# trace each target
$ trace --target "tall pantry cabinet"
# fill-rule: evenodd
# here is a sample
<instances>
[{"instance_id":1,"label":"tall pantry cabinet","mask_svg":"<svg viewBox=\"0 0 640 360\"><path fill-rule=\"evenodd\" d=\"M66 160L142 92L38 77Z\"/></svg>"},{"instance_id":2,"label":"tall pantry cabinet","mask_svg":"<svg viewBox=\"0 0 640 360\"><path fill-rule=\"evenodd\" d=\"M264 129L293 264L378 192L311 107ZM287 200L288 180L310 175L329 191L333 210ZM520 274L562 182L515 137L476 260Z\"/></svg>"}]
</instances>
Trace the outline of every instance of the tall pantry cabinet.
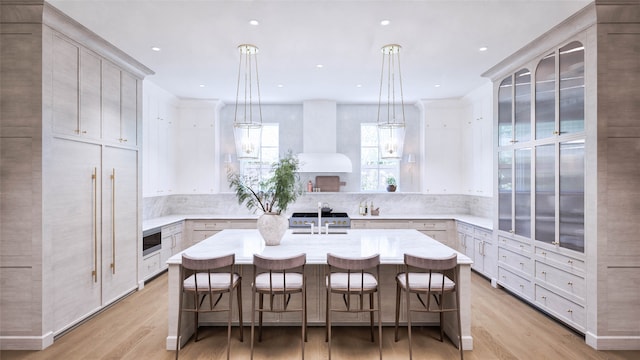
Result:
<instances>
[{"instance_id":1,"label":"tall pantry cabinet","mask_svg":"<svg viewBox=\"0 0 640 360\"><path fill-rule=\"evenodd\" d=\"M498 250L498 284L519 297L585 335L586 343L600 350L640 349L640 321L637 312L640 305L640 243L637 236L640 231L638 204L640 200L640 167L637 160L640 155L639 97L640 63L640 2L597 0L485 73L494 82L495 170L494 226Z\"/></svg>"},{"instance_id":2,"label":"tall pantry cabinet","mask_svg":"<svg viewBox=\"0 0 640 360\"><path fill-rule=\"evenodd\" d=\"M21 3L2 1L1 86L2 104L0 130L2 170L0 174L1 207L0 268L0 349L41 349L50 345L55 337L95 312L137 288L138 270L141 254L141 150L142 79L153 72L45 2Z\"/></svg>"}]
</instances>

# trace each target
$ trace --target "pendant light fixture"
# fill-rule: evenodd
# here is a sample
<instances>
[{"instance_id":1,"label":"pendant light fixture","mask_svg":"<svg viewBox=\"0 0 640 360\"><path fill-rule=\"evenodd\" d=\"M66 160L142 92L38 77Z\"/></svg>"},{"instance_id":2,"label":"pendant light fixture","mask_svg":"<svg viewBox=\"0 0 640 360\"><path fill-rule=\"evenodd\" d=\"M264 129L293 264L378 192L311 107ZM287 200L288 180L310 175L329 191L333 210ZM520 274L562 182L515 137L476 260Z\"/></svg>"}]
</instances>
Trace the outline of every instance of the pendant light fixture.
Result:
<instances>
[{"instance_id":1,"label":"pendant light fixture","mask_svg":"<svg viewBox=\"0 0 640 360\"><path fill-rule=\"evenodd\" d=\"M258 49L255 45L243 44L238 46L240 56L237 85L234 121L234 135L236 147L237 159L258 159L260 154L262 127L262 118L259 83L257 55Z\"/></svg>"},{"instance_id":2,"label":"pendant light fixture","mask_svg":"<svg viewBox=\"0 0 640 360\"><path fill-rule=\"evenodd\" d=\"M400 160L402 157L405 133L405 120L400 63L400 52L401 46L396 44L382 46L382 64L379 99L378 106L378 119L377 123L378 129L379 154L381 159L396 159Z\"/></svg>"}]
</instances>

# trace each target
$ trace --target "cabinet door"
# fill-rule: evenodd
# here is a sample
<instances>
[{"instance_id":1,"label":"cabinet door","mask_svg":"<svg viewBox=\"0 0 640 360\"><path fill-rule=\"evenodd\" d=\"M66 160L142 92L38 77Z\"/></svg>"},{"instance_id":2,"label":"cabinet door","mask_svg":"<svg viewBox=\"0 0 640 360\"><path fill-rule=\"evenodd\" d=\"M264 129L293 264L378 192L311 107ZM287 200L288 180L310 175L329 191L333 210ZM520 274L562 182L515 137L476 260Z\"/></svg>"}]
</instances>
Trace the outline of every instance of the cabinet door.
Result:
<instances>
[{"instance_id":1,"label":"cabinet door","mask_svg":"<svg viewBox=\"0 0 640 360\"><path fill-rule=\"evenodd\" d=\"M101 59L96 55L83 49L80 53L80 111L79 134L98 140L101 136Z\"/></svg>"},{"instance_id":2,"label":"cabinet door","mask_svg":"<svg viewBox=\"0 0 640 360\"><path fill-rule=\"evenodd\" d=\"M137 146L137 119L138 113L137 108L138 104L137 99L137 88L138 84L136 78L122 71L121 76L121 93L120 132L120 142L133 146Z\"/></svg>"},{"instance_id":3,"label":"cabinet door","mask_svg":"<svg viewBox=\"0 0 640 360\"><path fill-rule=\"evenodd\" d=\"M472 264L472 268L480 273L484 273L484 243L482 239L474 238L474 244L473 255L474 263Z\"/></svg>"},{"instance_id":4,"label":"cabinet door","mask_svg":"<svg viewBox=\"0 0 640 360\"><path fill-rule=\"evenodd\" d=\"M74 135L80 133L78 111L79 91L79 47L67 40L55 35L53 36L52 55L53 59L52 66L52 108L53 132L69 135Z\"/></svg>"},{"instance_id":5,"label":"cabinet door","mask_svg":"<svg viewBox=\"0 0 640 360\"><path fill-rule=\"evenodd\" d=\"M54 330L55 334L83 318L101 306L101 249L100 218L101 214L100 199L100 146L59 139L52 139L52 161L49 166L45 197L45 214L50 221L51 252L52 276L53 280L52 291Z\"/></svg>"},{"instance_id":6,"label":"cabinet door","mask_svg":"<svg viewBox=\"0 0 640 360\"><path fill-rule=\"evenodd\" d=\"M117 148L106 147L104 151L102 185L103 183L103 214L102 221L103 235L102 248L103 264L102 268L103 290L103 304L107 304L122 296L136 287L137 256L139 252L138 241L138 196L137 151Z\"/></svg>"},{"instance_id":7,"label":"cabinet door","mask_svg":"<svg viewBox=\"0 0 640 360\"><path fill-rule=\"evenodd\" d=\"M102 112L104 132L104 139L111 142L121 142L122 137L120 132L121 128L121 106L120 102L121 98L121 72L117 67L107 61L102 61Z\"/></svg>"}]
</instances>

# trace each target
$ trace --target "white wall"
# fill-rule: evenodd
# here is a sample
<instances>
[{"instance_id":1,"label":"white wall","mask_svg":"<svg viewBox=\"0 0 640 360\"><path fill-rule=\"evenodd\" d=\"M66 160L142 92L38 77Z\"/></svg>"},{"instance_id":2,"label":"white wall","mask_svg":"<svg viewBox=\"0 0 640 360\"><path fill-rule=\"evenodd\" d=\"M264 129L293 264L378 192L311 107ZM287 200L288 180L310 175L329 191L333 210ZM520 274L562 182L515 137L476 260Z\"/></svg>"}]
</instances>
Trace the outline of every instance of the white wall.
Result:
<instances>
[{"instance_id":1,"label":"white wall","mask_svg":"<svg viewBox=\"0 0 640 360\"><path fill-rule=\"evenodd\" d=\"M234 104L225 105L216 100L179 100L147 80L144 87L143 158L143 197L177 194L210 194L229 191L226 180L226 168L237 166L232 128L234 112ZM487 83L460 99L422 100L416 106L406 105L407 137L405 141L405 158L401 163L401 192L422 192L426 194L459 194L479 196L492 196L492 117L491 84ZM350 174L338 174L347 184L341 191L357 192L359 188L359 127L361 122L375 122L377 104L339 104L337 108L337 151L345 154L353 160L354 172ZM281 155L290 150L297 154L303 151L302 136L303 104L262 104L263 121L280 123ZM415 154L416 164L406 164L406 156L409 152ZM315 180L315 174L304 174L301 181ZM226 154L231 154L235 163L225 164L224 160Z\"/></svg>"}]
</instances>

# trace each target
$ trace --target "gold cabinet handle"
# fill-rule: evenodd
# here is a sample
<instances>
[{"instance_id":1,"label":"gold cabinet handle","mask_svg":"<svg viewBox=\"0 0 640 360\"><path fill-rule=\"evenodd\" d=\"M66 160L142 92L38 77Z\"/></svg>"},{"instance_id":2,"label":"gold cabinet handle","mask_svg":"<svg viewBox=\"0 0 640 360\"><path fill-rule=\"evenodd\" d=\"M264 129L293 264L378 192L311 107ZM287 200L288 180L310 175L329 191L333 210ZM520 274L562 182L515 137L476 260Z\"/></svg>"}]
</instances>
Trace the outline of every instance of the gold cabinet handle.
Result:
<instances>
[{"instance_id":1,"label":"gold cabinet handle","mask_svg":"<svg viewBox=\"0 0 640 360\"><path fill-rule=\"evenodd\" d=\"M541 296L542 301L543 300L546 300L546 296Z\"/></svg>"},{"instance_id":2,"label":"gold cabinet handle","mask_svg":"<svg viewBox=\"0 0 640 360\"><path fill-rule=\"evenodd\" d=\"M573 311L570 309L567 310L568 313L572 314Z\"/></svg>"},{"instance_id":3,"label":"gold cabinet handle","mask_svg":"<svg viewBox=\"0 0 640 360\"><path fill-rule=\"evenodd\" d=\"M542 271L541 273L542 275L546 275L546 271Z\"/></svg>"},{"instance_id":4,"label":"gold cabinet handle","mask_svg":"<svg viewBox=\"0 0 640 360\"><path fill-rule=\"evenodd\" d=\"M573 261L572 260L568 260L568 264L573 264Z\"/></svg>"},{"instance_id":5,"label":"gold cabinet handle","mask_svg":"<svg viewBox=\"0 0 640 360\"><path fill-rule=\"evenodd\" d=\"M116 222L115 218L116 212L116 198L115 175L115 168L113 168L112 173L110 177L112 186L112 202L111 206L112 228L112 261L110 266L112 270L112 274L115 274L116 268L115 270L116 247Z\"/></svg>"},{"instance_id":6,"label":"gold cabinet handle","mask_svg":"<svg viewBox=\"0 0 640 360\"><path fill-rule=\"evenodd\" d=\"M571 282L566 283L570 286L573 286L573 283Z\"/></svg>"},{"instance_id":7,"label":"gold cabinet handle","mask_svg":"<svg viewBox=\"0 0 640 360\"><path fill-rule=\"evenodd\" d=\"M94 278L94 282L98 282L97 265L98 260L97 256L98 238L97 220L98 222L97 216L98 218L97 209L97 168L95 166L91 177L93 184L93 212L94 217L93 221L94 231L94 267L92 271L92 277Z\"/></svg>"}]
</instances>

